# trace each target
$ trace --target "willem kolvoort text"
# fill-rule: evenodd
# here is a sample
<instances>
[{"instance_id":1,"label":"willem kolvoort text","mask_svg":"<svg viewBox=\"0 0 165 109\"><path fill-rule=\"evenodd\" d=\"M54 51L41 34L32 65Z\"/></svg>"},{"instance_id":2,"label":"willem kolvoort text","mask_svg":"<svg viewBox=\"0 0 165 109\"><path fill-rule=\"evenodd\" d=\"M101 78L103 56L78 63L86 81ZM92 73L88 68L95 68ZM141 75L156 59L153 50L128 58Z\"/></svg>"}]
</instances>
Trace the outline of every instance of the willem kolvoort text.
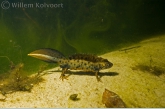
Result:
<instances>
[{"instance_id":1,"label":"willem kolvoort text","mask_svg":"<svg viewBox=\"0 0 165 109\"><path fill-rule=\"evenodd\" d=\"M62 3L58 4L51 4L43 3L39 3L29 4L21 2L16 2L18 3L11 3L12 8L35 8L33 7L38 8L63 8L63 4Z\"/></svg>"}]
</instances>

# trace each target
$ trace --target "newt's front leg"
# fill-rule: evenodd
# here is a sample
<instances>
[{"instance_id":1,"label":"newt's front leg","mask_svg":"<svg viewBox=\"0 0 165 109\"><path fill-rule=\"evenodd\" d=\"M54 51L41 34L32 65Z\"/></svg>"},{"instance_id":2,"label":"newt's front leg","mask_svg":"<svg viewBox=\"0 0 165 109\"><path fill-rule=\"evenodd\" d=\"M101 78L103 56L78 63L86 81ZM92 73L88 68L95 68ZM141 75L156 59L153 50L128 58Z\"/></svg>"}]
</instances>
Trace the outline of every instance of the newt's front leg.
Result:
<instances>
[{"instance_id":1,"label":"newt's front leg","mask_svg":"<svg viewBox=\"0 0 165 109\"><path fill-rule=\"evenodd\" d=\"M70 76L65 76L65 71L66 73L68 69L67 68L63 68L62 71L60 78L61 80L62 78L62 82L65 78L66 79Z\"/></svg>"},{"instance_id":2,"label":"newt's front leg","mask_svg":"<svg viewBox=\"0 0 165 109\"><path fill-rule=\"evenodd\" d=\"M98 75L99 71L96 71L95 74L96 78L98 82L102 82L100 78L99 76L98 78Z\"/></svg>"}]
</instances>

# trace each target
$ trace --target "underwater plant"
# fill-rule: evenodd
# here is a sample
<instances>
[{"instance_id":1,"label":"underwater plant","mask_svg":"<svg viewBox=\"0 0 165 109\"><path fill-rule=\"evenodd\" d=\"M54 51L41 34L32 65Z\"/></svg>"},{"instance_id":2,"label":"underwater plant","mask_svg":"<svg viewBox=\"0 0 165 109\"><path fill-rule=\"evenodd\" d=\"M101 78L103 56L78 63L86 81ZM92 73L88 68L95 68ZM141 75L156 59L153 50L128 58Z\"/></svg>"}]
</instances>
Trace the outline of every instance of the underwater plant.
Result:
<instances>
[{"instance_id":1,"label":"underwater plant","mask_svg":"<svg viewBox=\"0 0 165 109\"><path fill-rule=\"evenodd\" d=\"M134 67L131 68L134 70L139 70L145 72L147 72L156 76L159 76L165 73L165 70L163 68L156 66L152 66L141 64L139 64Z\"/></svg>"},{"instance_id":2,"label":"underwater plant","mask_svg":"<svg viewBox=\"0 0 165 109\"><path fill-rule=\"evenodd\" d=\"M3 95L11 93L18 91L28 91L30 92L33 86L38 83L44 80L41 76L45 74L42 74L43 70L45 70L44 66L43 68L42 66L39 71L38 70L37 74L32 75L28 76L24 74L26 73L23 71L24 64L22 63L20 63L16 65L11 61L10 60L7 56L2 56L5 57L9 60L11 64L9 65L11 66L9 71L6 73L0 75L0 91Z\"/></svg>"},{"instance_id":3,"label":"underwater plant","mask_svg":"<svg viewBox=\"0 0 165 109\"><path fill-rule=\"evenodd\" d=\"M131 68L134 70L139 70L143 72L147 72L156 76L161 76L159 75L165 74L165 69L162 68L164 67L154 65L153 66L154 62L151 56L150 57L149 64L148 65L144 64L139 64Z\"/></svg>"}]
</instances>

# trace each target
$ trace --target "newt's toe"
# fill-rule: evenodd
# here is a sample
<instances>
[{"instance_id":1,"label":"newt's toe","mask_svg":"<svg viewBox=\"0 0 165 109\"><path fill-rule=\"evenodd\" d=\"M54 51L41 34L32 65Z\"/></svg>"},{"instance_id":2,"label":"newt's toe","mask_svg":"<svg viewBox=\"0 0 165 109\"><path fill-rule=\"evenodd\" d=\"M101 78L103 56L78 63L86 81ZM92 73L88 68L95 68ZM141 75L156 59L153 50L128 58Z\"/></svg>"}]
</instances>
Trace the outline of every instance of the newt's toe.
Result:
<instances>
[{"instance_id":1,"label":"newt's toe","mask_svg":"<svg viewBox=\"0 0 165 109\"><path fill-rule=\"evenodd\" d=\"M65 78L67 81L69 76L65 76L65 74L61 74L60 79L62 79L62 82Z\"/></svg>"}]
</instances>

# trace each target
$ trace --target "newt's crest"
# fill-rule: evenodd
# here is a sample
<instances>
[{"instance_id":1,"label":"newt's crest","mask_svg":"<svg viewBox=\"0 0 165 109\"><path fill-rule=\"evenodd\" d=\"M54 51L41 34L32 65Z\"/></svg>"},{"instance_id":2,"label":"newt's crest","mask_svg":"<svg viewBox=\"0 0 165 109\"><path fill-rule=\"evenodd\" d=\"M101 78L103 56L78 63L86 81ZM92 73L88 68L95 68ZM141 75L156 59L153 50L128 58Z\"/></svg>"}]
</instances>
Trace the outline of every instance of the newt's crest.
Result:
<instances>
[{"instance_id":1,"label":"newt's crest","mask_svg":"<svg viewBox=\"0 0 165 109\"><path fill-rule=\"evenodd\" d=\"M28 54L28 55L39 59L47 62L51 62L58 63L62 69L62 73L60 77L62 80L68 78L65 75L65 71L66 73L68 69L73 70L79 70L90 71L95 72L96 77L99 82L100 78L98 78L98 74L100 70L109 68L113 66L113 64L106 59L105 59L101 57L96 56L87 54L77 54L73 55L68 58L64 57L64 55L58 51L53 49L47 48L45 48L43 49L36 50Z\"/></svg>"}]
</instances>

